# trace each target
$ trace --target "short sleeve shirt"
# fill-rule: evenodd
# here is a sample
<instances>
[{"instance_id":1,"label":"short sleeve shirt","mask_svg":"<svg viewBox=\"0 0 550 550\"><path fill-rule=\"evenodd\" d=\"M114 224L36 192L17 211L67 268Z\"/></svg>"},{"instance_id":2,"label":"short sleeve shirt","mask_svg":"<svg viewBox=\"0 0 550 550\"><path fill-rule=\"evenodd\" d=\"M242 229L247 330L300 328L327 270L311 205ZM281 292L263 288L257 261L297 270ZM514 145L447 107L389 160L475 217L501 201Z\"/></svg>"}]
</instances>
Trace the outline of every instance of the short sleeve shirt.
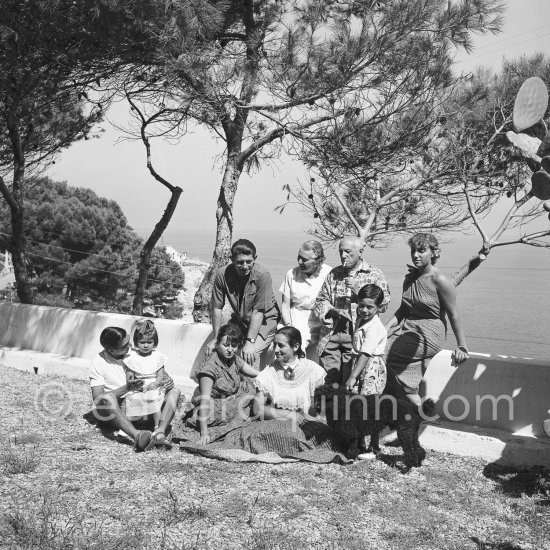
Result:
<instances>
[{"instance_id":1,"label":"short sleeve shirt","mask_svg":"<svg viewBox=\"0 0 550 550\"><path fill-rule=\"evenodd\" d=\"M114 359L106 350L102 350L92 361L89 368L90 387L104 386L104 391L107 392L118 389L126 384L126 377L123 359Z\"/></svg>"},{"instance_id":2,"label":"short sleeve shirt","mask_svg":"<svg viewBox=\"0 0 550 550\"><path fill-rule=\"evenodd\" d=\"M245 331L247 329L254 310L263 312L264 318L258 335L265 339L274 330L280 318L280 312L273 292L271 276L262 266L256 263L252 269L250 275L243 288L235 268L232 263L217 272L214 283L212 294L212 307L222 309L227 299L234 313L234 318Z\"/></svg>"},{"instance_id":3,"label":"short sleeve shirt","mask_svg":"<svg viewBox=\"0 0 550 550\"><path fill-rule=\"evenodd\" d=\"M213 385L211 394L212 398L221 398L236 394L240 386L242 369L245 363L243 359L237 356L235 357L233 362L229 365L225 365L220 359L217 353L213 352L197 370L195 376L198 380L203 376L207 376L213 380Z\"/></svg>"},{"instance_id":4,"label":"short sleeve shirt","mask_svg":"<svg viewBox=\"0 0 550 550\"><path fill-rule=\"evenodd\" d=\"M353 338L353 351L358 354L363 353L372 356L383 356L384 354L387 341L387 332L384 325L377 314L373 319L357 328L354 333Z\"/></svg>"},{"instance_id":5,"label":"short sleeve shirt","mask_svg":"<svg viewBox=\"0 0 550 550\"><path fill-rule=\"evenodd\" d=\"M332 268L326 264L322 264L317 271L311 276L307 276L297 267L288 271L282 284L279 290L285 297L289 298L292 307L311 310L314 308L316 299L326 277Z\"/></svg>"}]
</instances>

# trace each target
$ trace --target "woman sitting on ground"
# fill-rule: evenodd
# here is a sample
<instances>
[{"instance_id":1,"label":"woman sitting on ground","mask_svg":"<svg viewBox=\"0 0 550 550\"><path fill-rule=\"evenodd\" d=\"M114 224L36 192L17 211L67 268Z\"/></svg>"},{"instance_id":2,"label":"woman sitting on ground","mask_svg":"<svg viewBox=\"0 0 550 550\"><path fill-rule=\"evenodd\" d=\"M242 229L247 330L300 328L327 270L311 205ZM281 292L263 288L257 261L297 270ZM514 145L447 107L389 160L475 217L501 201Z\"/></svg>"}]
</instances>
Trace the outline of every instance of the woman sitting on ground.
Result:
<instances>
[{"instance_id":1,"label":"woman sitting on ground","mask_svg":"<svg viewBox=\"0 0 550 550\"><path fill-rule=\"evenodd\" d=\"M279 290L282 294L282 321L285 326L292 326L298 329L301 333L303 345L307 357L314 360L318 359L316 349L322 324L313 310L315 305L316 299L327 275L331 271L331 267L324 263L325 257L322 245L313 239L303 243L300 247L297 258L298 266L288 271Z\"/></svg>"},{"instance_id":2,"label":"woman sitting on ground","mask_svg":"<svg viewBox=\"0 0 550 550\"><path fill-rule=\"evenodd\" d=\"M195 406L183 418L187 433L185 439L197 439L202 444L206 444L213 440L226 431L226 426L248 420L249 404L254 394L254 389L250 381L260 373L248 364L240 357L236 355L243 342L243 336L239 327L231 323L220 327L217 338L215 352L209 356L195 374L199 384L190 402Z\"/></svg>"},{"instance_id":3,"label":"woman sitting on ground","mask_svg":"<svg viewBox=\"0 0 550 550\"><path fill-rule=\"evenodd\" d=\"M299 331L293 327L285 327L278 330L274 338L276 361L261 371L255 379L256 394L252 402L252 421L243 422L239 428L229 427L223 436L206 446L195 446L182 442L182 449L216 458L252 460L250 454L258 455L266 453L274 453L280 457L291 458L323 463L335 461L346 462L343 454L347 449L347 443L341 435L325 424L309 417L312 412L312 397L315 389L324 383L325 373L324 369L314 362L305 358L301 345L301 336Z\"/></svg>"},{"instance_id":4,"label":"woman sitting on ground","mask_svg":"<svg viewBox=\"0 0 550 550\"><path fill-rule=\"evenodd\" d=\"M301 334L295 327L285 327L278 330L274 339L274 350L276 361L266 367L258 376L254 382L257 392L252 408L253 415L262 420L268 420L272 419L300 421L304 415L310 412L313 394L316 388L324 383L325 373L324 369L314 362L305 358L305 354L301 346Z\"/></svg>"}]
</instances>

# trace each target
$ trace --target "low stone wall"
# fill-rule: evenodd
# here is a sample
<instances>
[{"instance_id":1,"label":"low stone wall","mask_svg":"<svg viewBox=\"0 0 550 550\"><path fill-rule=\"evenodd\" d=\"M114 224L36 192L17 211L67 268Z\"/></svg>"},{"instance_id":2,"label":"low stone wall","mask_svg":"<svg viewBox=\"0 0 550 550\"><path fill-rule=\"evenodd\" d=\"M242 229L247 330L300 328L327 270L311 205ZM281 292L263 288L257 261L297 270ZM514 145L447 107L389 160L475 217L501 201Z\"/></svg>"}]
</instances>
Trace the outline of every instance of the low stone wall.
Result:
<instances>
[{"instance_id":1,"label":"low stone wall","mask_svg":"<svg viewBox=\"0 0 550 550\"><path fill-rule=\"evenodd\" d=\"M492 459L497 455L505 458L504 462L520 466L539 464L550 466L550 439L544 433L543 422L550 417L550 362L478 354L472 353L469 359L458 367L452 365L451 352L445 349L432 360L422 382L421 393L437 401L436 416L423 430L424 443L431 448ZM6 303L0 303L0 364L44 374L54 374L87 380L87 365L100 350L99 334L107 326L119 326L131 332L136 317L125 315ZM168 358L167 370L178 386L188 389L194 386L191 374L204 358L203 348L212 333L209 325L162 319L155 321L159 335L159 348ZM446 432L450 434L446 439L441 434Z\"/></svg>"},{"instance_id":2,"label":"low stone wall","mask_svg":"<svg viewBox=\"0 0 550 550\"><path fill-rule=\"evenodd\" d=\"M131 332L138 317L127 315L80 310L6 303L0 303L0 364L5 364L26 370L33 369L40 374L57 374L87 380L87 367L94 356L102 349L99 342L100 333L106 326L117 326ZM204 359L203 348L211 333L210 324L187 323L177 320L154 319L159 335L159 348L167 357L167 371L174 379L177 384L184 387L193 385L190 375L194 367Z\"/></svg>"},{"instance_id":3,"label":"low stone wall","mask_svg":"<svg viewBox=\"0 0 550 550\"><path fill-rule=\"evenodd\" d=\"M472 353L469 359L458 367L453 366L450 351L442 350L430 363L421 386L421 393L434 398L437 402L436 413L444 420L497 430L521 436L546 437L543 428L543 421L550 417L550 361L542 361L499 356L492 356Z\"/></svg>"}]
</instances>

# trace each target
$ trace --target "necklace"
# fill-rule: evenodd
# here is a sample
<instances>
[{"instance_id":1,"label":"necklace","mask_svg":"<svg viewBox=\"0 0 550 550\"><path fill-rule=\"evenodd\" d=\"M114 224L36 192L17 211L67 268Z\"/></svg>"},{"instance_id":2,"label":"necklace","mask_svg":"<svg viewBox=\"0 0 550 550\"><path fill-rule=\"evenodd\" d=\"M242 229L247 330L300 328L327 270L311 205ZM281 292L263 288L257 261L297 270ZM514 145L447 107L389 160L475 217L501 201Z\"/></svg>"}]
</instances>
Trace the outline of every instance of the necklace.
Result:
<instances>
[{"instance_id":1,"label":"necklace","mask_svg":"<svg viewBox=\"0 0 550 550\"><path fill-rule=\"evenodd\" d=\"M284 371L284 378L287 380L292 380L295 378L295 374L293 370L294 369L289 368Z\"/></svg>"},{"instance_id":2,"label":"necklace","mask_svg":"<svg viewBox=\"0 0 550 550\"><path fill-rule=\"evenodd\" d=\"M283 375L286 380L293 380L295 377L295 369L299 363L298 359L296 359L291 363L287 364L283 363L281 363L282 368L283 366L284 371ZM285 364L287 368L284 367Z\"/></svg>"}]
</instances>

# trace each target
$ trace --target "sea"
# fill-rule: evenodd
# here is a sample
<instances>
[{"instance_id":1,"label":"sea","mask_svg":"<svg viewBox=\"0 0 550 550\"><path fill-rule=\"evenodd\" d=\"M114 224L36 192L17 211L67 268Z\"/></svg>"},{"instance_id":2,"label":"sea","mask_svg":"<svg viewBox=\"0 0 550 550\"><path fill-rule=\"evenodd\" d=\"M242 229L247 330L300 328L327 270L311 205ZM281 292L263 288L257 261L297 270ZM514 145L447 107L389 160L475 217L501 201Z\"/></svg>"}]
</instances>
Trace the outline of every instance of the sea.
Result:
<instances>
[{"instance_id":1,"label":"sea","mask_svg":"<svg viewBox=\"0 0 550 550\"><path fill-rule=\"evenodd\" d=\"M464 326L470 351L487 354L550 360L550 250L523 245L510 245L495 248L477 270L470 274L457 289L459 314ZM296 258L301 242L313 237L301 232L269 231L253 230L244 235L236 234L234 238L248 238L256 245L258 252L257 261L271 273L276 297L280 298L279 288L287 271L296 265ZM384 322L400 304L403 279L410 261L409 250L405 240L397 238L388 249L380 250L366 248L364 258L370 263L382 269L389 283L392 299L389 309L381 318ZM214 231L192 229L179 233L167 231L163 238L163 244L172 246L181 252L187 253L188 258L207 262L211 260L215 238ZM442 255L437 266L449 277L481 247L480 238L458 234L441 243ZM336 246L325 246L325 253L328 265L335 266L340 263ZM451 348L456 345L450 328L445 347Z\"/></svg>"}]
</instances>

